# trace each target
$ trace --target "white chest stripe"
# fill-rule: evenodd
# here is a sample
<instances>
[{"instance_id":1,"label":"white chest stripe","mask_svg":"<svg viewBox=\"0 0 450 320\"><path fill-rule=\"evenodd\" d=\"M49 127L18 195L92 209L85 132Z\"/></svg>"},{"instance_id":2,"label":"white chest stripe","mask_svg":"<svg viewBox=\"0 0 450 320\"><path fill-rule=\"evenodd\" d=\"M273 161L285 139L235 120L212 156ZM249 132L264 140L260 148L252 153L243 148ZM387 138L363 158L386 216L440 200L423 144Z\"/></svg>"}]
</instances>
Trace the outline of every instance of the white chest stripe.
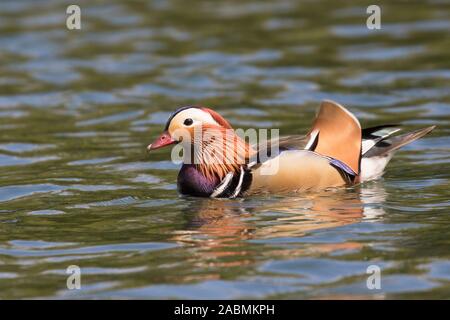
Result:
<instances>
[{"instance_id":1,"label":"white chest stripe","mask_svg":"<svg viewBox=\"0 0 450 320\"><path fill-rule=\"evenodd\" d=\"M234 192L230 197L230 198L234 198L237 197L241 190L244 176L244 170L241 165L240 169L241 169L239 181L237 186Z\"/></svg>"},{"instance_id":2,"label":"white chest stripe","mask_svg":"<svg viewBox=\"0 0 450 320\"><path fill-rule=\"evenodd\" d=\"M211 198L215 198L219 196L229 187L233 177L233 173L229 172L222 181L214 190L214 191L210 196ZM230 198L234 198L238 196L242 188L243 181L245 173L245 171L241 165L240 170L240 174L238 183L233 193L230 197Z\"/></svg>"},{"instance_id":3,"label":"white chest stripe","mask_svg":"<svg viewBox=\"0 0 450 320\"><path fill-rule=\"evenodd\" d=\"M233 177L233 173L231 172L229 172L222 181L215 189L214 192L209 196L212 198L214 198L218 196L224 192L224 191L229 185Z\"/></svg>"}]
</instances>

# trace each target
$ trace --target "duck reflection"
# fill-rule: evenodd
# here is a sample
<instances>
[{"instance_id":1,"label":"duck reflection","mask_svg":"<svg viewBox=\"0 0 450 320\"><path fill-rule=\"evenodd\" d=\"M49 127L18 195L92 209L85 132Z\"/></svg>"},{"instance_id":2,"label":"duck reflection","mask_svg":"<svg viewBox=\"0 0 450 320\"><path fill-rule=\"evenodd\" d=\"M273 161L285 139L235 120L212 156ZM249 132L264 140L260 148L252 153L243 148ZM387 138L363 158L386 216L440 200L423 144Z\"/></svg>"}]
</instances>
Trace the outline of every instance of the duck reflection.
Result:
<instances>
[{"instance_id":1,"label":"duck reflection","mask_svg":"<svg viewBox=\"0 0 450 320\"><path fill-rule=\"evenodd\" d=\"M208 257L216 259L229 256L239 256L243 258L226 261L215 261L210 263L229 266L234 265L241 265L253 262L262 255L283 255L296 256L314 253L325 253L341 250L350 250L362 247L360 243L348 241L334 243L332 239L322 241L302 243L301 238L315 231L335 228L358 223L364 220L371 221L381 218L384 213L382 205L385 200L386 194L381 183L372 183L368 185L350 189L330 190L319 193L304 194L300 196L270 197L264 197L234 200L226 199L188 199L189 205L185 210L188 221L183 231L178 232L174 240L192 244L197 249L194 254L201 254L203 259ZM290 248L284 247L280 249L279 243L293 243L298 244ZM268 243L267 250L262 252L258 242ZM274 245L270 245L272 240Z\"/></svg>"}]
</instances>

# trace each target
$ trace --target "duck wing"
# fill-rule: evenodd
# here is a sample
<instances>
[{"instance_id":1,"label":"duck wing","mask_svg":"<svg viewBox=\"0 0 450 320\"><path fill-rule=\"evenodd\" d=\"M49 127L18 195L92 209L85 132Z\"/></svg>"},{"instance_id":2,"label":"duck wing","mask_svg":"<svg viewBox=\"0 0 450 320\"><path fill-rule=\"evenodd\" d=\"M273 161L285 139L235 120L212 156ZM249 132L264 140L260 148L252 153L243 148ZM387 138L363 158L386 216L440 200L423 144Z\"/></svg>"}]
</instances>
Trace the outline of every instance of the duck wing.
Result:
<instances>
[{"instance_id":1,"label":"duck wing","mask_svg":"<svg viewBox=\"0 0 450 320\"><path fill-rule=\"evenodd\" d=\"M336 159L344 163L358 174L360 170L362 135L361 125L356 117L341 105L333 101L325 100L321 104L315 120L311 129L307 136L310 138L308 144L312 147L308 150L314 151L319 154Z\"/></svg>"},{"instance_id":2,"label":"duck wing","mask_svg":"<svg viewBox=\"0 0 450 320\"><path fill-rule=\"evenodd\" d=\"M287 150L280 153L279 155L254 166L251 170L252 181L247 193L295 192L309 190L316 190L345 185L349 182L349 178L353 178L355 173L341 162L335 159L321 155L315 152L307 150Z\"/></svg>"},{"instance_id":3,"label":"duck wing","mask_svg":"<svg viewBox=\"0 0 450 320\"><path fill-rule=\"evenodd\" d=\"M286 150L306 150L313 151L323 156L333 158L338 160L351 168L354 172L359 173L360 169L360 165L362 136L361 127L357 118L341 105L335 102L328 100L324 100L321 104L311 129L306 136L296 135L284 136L266 141L252 147L258 151L258 162L265 161L260 157L273 157Z\"/></svg>"}]
</instances>

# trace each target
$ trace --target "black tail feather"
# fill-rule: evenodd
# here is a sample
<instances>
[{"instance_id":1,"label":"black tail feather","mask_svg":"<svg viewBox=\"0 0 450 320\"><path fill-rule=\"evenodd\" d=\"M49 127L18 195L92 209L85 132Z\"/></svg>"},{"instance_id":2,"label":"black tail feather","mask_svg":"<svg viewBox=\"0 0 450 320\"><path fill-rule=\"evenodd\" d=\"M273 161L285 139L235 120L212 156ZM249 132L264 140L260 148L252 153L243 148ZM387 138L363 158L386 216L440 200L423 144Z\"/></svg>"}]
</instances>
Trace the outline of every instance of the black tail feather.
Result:
<instances>
[{"instance_id":1,"label":"black tail feather","mask_svg":"<svg viewBox=\"0 0 450 320\"><path fill-rule=\"evenodd\" d=\"M384 156L400 148L405 145L410 143L424 136L432 131L436 126L431 126L425 128L419 129L411 132L396 136L383 139L379 141L362 156L366 158ZM373 127L368 129L374 129Z\"/></svg>"},{"instance_id":2,"label":"black tail feather","mask_svg":"<svg viewBox=\"0 0 450 320\"><path fill-rule=\"evenodd\" d=\"M362 139L375 139L381 136L378 135L380 134L374 134L384 129L389 128L398 128L401 126L398 124L388 124L386 125L382 125L368 128L362 129Z\"/></svg>"}]
</instances>

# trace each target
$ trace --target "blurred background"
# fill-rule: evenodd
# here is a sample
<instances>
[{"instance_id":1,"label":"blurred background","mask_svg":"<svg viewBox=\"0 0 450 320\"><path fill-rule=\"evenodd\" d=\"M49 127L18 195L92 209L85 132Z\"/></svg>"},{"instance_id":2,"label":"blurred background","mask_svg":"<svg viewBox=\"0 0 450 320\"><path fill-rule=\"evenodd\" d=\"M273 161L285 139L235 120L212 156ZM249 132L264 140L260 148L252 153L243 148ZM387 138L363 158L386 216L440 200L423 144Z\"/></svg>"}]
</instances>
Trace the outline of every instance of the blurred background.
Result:
<instances>
[{"instance_id":1,"label":"blurred background","mask_svg":"<svg viewBox=\"0 0 450 320\"><path fill-rule=\"evenodd\" d=\"M382 10L380 31L366 28L366 8L374 1L236 1L226 0L204 1L31 1L1 0L0 13L0 298L365 298L450 298L449 136L450 104L450 5L448 1L376 1ZM365 126L399 122L409 130L434 124L439 126L432 134L402 149L390 164L383 180L336 192L279 197L269 196L224 201L179 197L176 190L177 165L171 163L169 150L147 154L145 147L159 134L171 112L181 105L200 104L214 108L238 128L280 128L281 134L306 133L321 99L333 99L351 109ZM82 290L66 289L66 267L78 264L82 273ZM72 3L81 7L81 30L66 29L66 7ZM366 268L374 264L382 268L381 290L366 289Z\"/></svg>"}]
</instances>

